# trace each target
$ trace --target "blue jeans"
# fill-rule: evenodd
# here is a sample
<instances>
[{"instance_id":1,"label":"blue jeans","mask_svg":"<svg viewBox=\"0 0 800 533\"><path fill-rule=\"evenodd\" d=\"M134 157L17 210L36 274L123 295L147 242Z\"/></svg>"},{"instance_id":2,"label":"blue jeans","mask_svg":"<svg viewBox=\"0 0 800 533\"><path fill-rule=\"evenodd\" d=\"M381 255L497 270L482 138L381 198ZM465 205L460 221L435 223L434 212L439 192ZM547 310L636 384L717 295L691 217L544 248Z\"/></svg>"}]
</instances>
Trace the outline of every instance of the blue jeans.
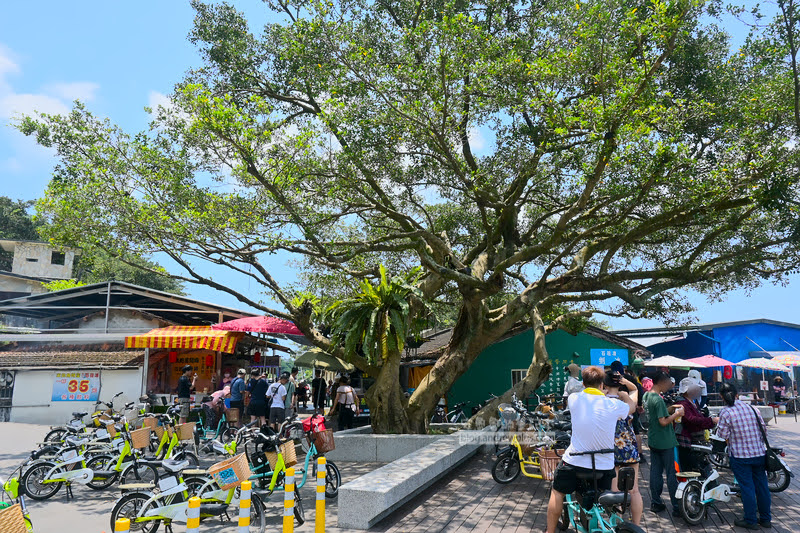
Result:
<instances>
[{"instance_id":1,"label":"blue jeans","mask_svg":"<svg viewBox=\"0 0 800 533\"><path fill-rule=\"evenodd\" d=\"M679 510L679 503L675 496L678 484L674 465L675 461L675 448L659 449L650 447L650 476L649 480L651 497L651 502L657 504L664 504L661 495L663 488L663 473L666 472L667 484L669 494L673 510Z\"/></svg>"},{"instance_id":2,"label":"blue jeans","mask_svg":"<svg viewBox=\"0 0 800 533\"><path fill-rule=\"evenodd\" d=\"M771 521L771 499L765 467L765 456L750 458L735 458L731 456L730 461L731 468L740 487L744 513L744 520L749 523L754 524L759 521ZM756 511L758 511L759 520Z\"/></svg>"}]
</instances>

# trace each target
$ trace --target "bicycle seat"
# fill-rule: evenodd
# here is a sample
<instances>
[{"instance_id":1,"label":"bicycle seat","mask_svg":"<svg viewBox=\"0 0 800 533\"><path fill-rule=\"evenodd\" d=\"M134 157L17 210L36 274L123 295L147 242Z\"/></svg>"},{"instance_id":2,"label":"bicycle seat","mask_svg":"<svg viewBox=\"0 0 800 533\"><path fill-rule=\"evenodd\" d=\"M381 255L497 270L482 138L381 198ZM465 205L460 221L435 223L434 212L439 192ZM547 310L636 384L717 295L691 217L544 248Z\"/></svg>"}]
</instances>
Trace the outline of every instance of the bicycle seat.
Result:
<instances>
[{"instance_id":1,"label":"bicycle seat","mask_svg":"<svg viewBox=\"0 0 800 533\"><path fill-rule=\"evenodd\" d=\"M163 461L161 466L167 471L173 473L178 473L188 468L190 464L188 460L178 460L168 459Z\"/></svg>"},{"instance_id":2,"label":"bicycle seat","mask_svg":"<svg viewBox=\"0 0 800 533\"><path fill-rule=\"evenodd\" d=\"M72 415L75 418L82 418L88 414L88 412L73 412Z\"/></svg>"},{"instance_id":3,"label":"bicycle seat","mask_svg":"<svg viewBox=\"0 0 800 533\"><path fill-rule=\"evenodd\" d=\"M556 421L558 422L553 422L552 427L557 430L566 430L571 428L571 422L560 422Z\"/></svg>"},{"instance_id":4,"label":"bicycle seat","mask_svg":"<svg viewBox=\"0 0 800 533\"><path fill-rule=\"evenodd\" d=\"M625 493L621 492L617 492L608 491L601 493L598 499L598 503L605 506L622 505L625 495ZM630 498L627 499L630 501Z\"/></svg>"},{"instance_id":5,"label":"bicycle seat","mask_svg":"<svg viewBox=\"0 0 800 533\"><path fill-rule=\"evenodd\" d=\"M142 465L151 466L157 468L162 466L162 460L161 460L154 458L144 458L138 460L137 463Z\"/></svg>"},{"instance_id":6,"label":"bicycle seat","mask_svg":"<svg viewBox=\"0 0 800 533\"><path fill-rule=\"evenodd\" d=\"M67 436L65 440L69 445L74 446L81 446L88 443L91 440L88 438L79 438L71 436Z\"/></svg>"}]
</instances>

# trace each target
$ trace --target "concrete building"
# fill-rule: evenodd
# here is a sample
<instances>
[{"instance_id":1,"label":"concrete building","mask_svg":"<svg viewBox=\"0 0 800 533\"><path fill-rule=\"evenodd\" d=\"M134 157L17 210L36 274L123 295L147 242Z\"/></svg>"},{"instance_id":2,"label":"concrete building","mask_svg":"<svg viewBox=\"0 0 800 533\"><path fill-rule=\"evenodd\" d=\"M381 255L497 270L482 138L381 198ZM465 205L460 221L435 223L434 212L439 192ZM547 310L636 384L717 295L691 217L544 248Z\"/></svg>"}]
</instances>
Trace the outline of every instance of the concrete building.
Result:
<instances>
[{"instance_id":1,"label":"concrete building","mask_svg":"<svg viewBox=\"0 0 800 533\"><path fill-rule=\"evenodd\" d=\"M35 423L64 423L73 411L90 411L97 399L107 401L120 391L124 394L116 401L118 406L137 399L144 393L151 392L172 398L180 367L189 360L199 362L194 366L202 375L198 382L198 389L212 386L212 379L219 379L224 368L249 367L255 351L284 348L264 338L247 337L237 343L234 353L183 349L171 350L151 348L124 349L125 338L168 326L208 326L222 321L253 316L251 313L122 282L105 282L53 292L0 301L0 317L21 317L33 324L33 328L0 331L0 420Z\"/></svg>"},{"instance_id":2,"label":"concrete building","mask_svg":"<svg viewBox=\"0 0 800 533\"><path fill-rule=\"evenodd\" d=\"M69 248L56 248L44 242L13 240L0 240L0 249L13 255L11 271L0 270L0 300L47 292L42 284L55 280L72 279L74 263L80 254L80 250Z\"/></svg>"}]
</instances>

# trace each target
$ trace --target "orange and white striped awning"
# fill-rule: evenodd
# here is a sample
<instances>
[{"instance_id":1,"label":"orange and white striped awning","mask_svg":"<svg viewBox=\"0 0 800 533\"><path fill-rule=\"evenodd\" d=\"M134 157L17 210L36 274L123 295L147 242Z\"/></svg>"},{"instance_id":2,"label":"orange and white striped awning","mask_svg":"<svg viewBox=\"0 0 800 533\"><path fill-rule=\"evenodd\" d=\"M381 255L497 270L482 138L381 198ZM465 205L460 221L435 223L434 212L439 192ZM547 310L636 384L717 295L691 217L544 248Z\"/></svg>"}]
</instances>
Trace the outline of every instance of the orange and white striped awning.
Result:
<instances>
[{"instance_id":1,"label":"orange and white striped awning","mask_svg":"<svg viewBox=\"0 0 800 533\"><path fill-rule=\"evenodd\" d=\"M234 353L237 342L244 336L244 332L215 331L209 326L172 326L168 327L155 329L145 334L125 337L125 348L152 348L175 349L203 349L228 353Z\"/></svg>"}]
</instances>

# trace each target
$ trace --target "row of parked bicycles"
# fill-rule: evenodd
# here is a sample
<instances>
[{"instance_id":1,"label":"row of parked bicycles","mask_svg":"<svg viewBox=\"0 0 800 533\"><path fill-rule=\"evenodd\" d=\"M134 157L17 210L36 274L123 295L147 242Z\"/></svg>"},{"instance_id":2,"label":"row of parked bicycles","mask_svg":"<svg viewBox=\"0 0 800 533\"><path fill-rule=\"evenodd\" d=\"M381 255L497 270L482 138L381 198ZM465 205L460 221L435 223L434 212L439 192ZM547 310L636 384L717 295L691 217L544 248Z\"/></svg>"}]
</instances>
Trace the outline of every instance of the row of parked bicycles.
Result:
<instances>
[{"instance_id":1,"label":"row of parked bicycles","mask_svg":"<svg viewBox=\"0 0 800 533\"><path fill-rule=\"evenodd\" d=\"M198 422L177 424L177 410L172 408L163 414L150 413L151 402L144 397L139 404L129 403L117 412L112 405L119 394L110 402L97 402L95 413L75 412L68 423L51 429L40 444L7 480L1 480L5 505L20 503L29 532L34 528L24 499L46 500L56 495L63 487L68 498L73 497L73 487L80 486L99 491L115 487L122 493L110 513L111 530L118 518L130 518L132 532L154 533L163 523L169 532L173 522L185 521L189 498L196 496L201 499L201 519L214 517L234 522L238 516L240 482L248 478L252 482L250 531L263 533L266 528L266 502L276 491L282 502L287 468L295 467L295 519L299 525L305 522L303 502L299 492L308 479L316 480L317 460L333 447L332 433L324 428L324 419L317 417L302 423L295 416L285 421L278 430L254 427L255 422L240 427L223 419L210 426L208 417L201 416ZM326 461L325 497L336 498L342 476L335 463ZM233 483L226 476L235 471ZM305 455L298 461L297 448ZM200 464L215 462L204 469Z\"/></svg>"},{"instance_id":2,"label":"row of parked bicycles","mask_svg":"<svg viewBox=\"0 0 800 533\"><path fill-rule=\"evenodd\" d=\"M558 410L554 402L548 403L537 396L537 408L530 410L514 396L511 403L500 404L497 431L508 440L502 446L500 437L496 439L496 458L492 465L492 475L495 481L502 484L511 483L521 474L530 478L552 480L561 456L571 441L571 417L568 409ZM689 525L699 525L707 518L710 510L718 512L715 506L716 502L728 502L739 489L737 485L724 483L720 470L730 470L726 441L711 433L707 443L691 445L696 458L696 471L677 472L679 483L676 496L680 502L680 510L683 518ZM573 528L580 533L597 532L642 532L641 528L623 519L628 506L628 494L633 486L635 471L631 468L622 467L617 475L618 492L597 492L597 481L601 475L593 468L591 474L585 475L578 500L571 495L566 496L563 515L559 523L561 530ZM773 448L781 457L781 468L768 474L769 491L781 492L787 489L793 475L781 448ZM615 452L609 448L580 455L591 455L594 466L594 455Z\"/></svg>"}]
</instances>

